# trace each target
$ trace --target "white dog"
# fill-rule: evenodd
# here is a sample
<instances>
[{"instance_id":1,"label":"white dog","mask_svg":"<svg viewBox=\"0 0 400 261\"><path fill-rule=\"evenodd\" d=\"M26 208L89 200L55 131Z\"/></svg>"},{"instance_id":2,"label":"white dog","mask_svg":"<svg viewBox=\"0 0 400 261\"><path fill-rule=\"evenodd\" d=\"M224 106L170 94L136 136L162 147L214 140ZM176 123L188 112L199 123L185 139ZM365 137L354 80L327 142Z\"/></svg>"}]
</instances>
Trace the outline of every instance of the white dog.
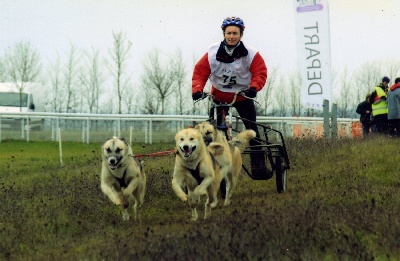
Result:
<instances>
[{"instance_id":1,"label":"white dog","mask_svg":"<svg viewBox=\"0 0 400 261\"><path fill-rule=\"evenodd\" d=\"M193 128L189 128L178 131L175 137L177 153L175 159L175 165L173 174L172 185L173 190L182 201L188 202L192 209L192 220L196 221L198 217L196 206L200 201L200 197L203 195L207 195L207 200L205 204L205 211L204 218L206 219L210 217L211 213L211 208L217 206L217 193L221 178L218 165L211 154L207 149L200 132ZM215 149L218 153L222 153L223 147L218 143L208 145L211 149L214 146L219 148L219 150ZM182 189L183 187L187 188L188 194Z\"/></svg>"},{"instance_id":2,"label":"white dog","mask_svg":"<svg viewBox=\"0 0 400 261\"><path fill-rule=\"evenodd\" d=\"M130 216L128 210L130 198L133 196L134 202L134 218L137 219L138 209L143 203L146 186L146 176L141 163L138 159L133 156L132 150L128 143L123 138L113 137L105 142L102 147L102 154L101 189L106 196L115 204L120 206L123 220L129 220Z\"/></svg>"},{"instance_id":3,"label":"white dog","mask_svg":"<svg viewBox=\"0 0 400 261\"><path fill-rule=\"evenodd\" d=\"M213 142L218 142L216 143L222 144L223 148L222 153L213 153L217 162L220 166L221 170L220 170L222 178L226 181L226 195L224 205L229 205L231 201L232 194L236 186L242 166L242 158L241 154L248 145L250 140L256 137L256 133L252 130L245 130L239 133L233 140L228 142L225 135L222 131L215 128L214 125L209 122L202 122L194 127L199 130L202 135L204 140L206 144ZM214 145L213 149L217 148ZM208 148L211 150L213 148Z\"/></svg>"}]
</instances>

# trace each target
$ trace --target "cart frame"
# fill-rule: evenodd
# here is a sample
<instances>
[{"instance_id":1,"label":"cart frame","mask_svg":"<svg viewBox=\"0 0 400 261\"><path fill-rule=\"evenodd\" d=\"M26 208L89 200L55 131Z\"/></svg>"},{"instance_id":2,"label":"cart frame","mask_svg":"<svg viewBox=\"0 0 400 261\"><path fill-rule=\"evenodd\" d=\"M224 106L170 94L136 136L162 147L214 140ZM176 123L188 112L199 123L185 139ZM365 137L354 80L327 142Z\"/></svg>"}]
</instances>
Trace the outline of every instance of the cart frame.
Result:
<instances>
[{"instance_id":1,"label":"cart frame","mask_svg":"<svg viewBox=\"0 0 400 261\"><path fill-rule=\"evenodd\" d=\"M253 173L242 164L242 167L248 175L248 176L254 180L267 180L272 178L275 173L276 179L276 186L278 194L286 192L287 182L287 172L290 168L290 163L282 132L267 125L254 122L251 121L232 114L232 108L238 94L241 95L258 103L255 99L244 96L243 93L236 92L232 103L217 103L212 99L212 95L208 93L204 93L202 98L195 101L195 103L203 99L208 98L211 100L211 107L210 109L214 111L213 115L209 120L218 129L225 128L228 140L232 140L232 131L237 133L240 132L239 126L241 121L243 123L245 122L254 124L258 127L260 134L260 138L255 138L260 145L247 146L243 153L244 154L249 154L262 153L265 157L266 164L270 166L271 170L267 169L264 175L253 175ZM217 125L217 108L221 107L223 127ZM275 142L270 142L267 135L273 133L278 137ZM233 127L233 118L235 118L235 127Z\"/></svg>"}]
</instances>

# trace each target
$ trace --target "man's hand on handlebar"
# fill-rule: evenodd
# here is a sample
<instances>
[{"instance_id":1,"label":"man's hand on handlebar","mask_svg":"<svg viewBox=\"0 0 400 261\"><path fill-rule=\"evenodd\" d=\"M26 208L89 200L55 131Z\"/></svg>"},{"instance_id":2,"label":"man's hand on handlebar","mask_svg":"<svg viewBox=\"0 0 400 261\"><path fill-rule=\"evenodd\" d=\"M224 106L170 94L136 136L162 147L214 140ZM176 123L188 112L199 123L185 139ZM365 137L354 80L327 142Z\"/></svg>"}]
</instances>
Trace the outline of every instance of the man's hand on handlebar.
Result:
<instances>
[{"instance_id":1,"label":"man's hand on handlebar","mask_svg":"<svg viewBox=\"0 0 400 261\"><path fill-rule=\"evenodd\" d=\"M240 93L243 94L244 97L253 98L255 98L257 95L257 91L255 87L250 87L250 88L245 90Z\"/></svg>"},{"instance_id":2,"label":"man's hand on handlebar","mask_svg":"<svg viewBox=\"0 0 400 261\"><path fill-rule=\"evenodd\" d=\"M203 99L208 96L207 95L207 94L203 92L196 92L192 94L192 99L195 101Z\"/></svg>"}]
</instances>

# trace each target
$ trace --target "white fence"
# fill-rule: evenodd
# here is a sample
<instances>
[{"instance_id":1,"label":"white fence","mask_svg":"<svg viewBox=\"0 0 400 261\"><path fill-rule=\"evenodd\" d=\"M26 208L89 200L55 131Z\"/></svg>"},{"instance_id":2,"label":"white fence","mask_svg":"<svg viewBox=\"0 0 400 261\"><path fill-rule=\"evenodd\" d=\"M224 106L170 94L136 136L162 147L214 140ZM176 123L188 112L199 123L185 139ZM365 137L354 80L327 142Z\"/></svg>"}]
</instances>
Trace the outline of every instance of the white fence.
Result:
<instances>
[{"instance_id":1,"label":"white fence","mask_svg":"<svg viewBox=\"0 0 400 261\"><path fill-rule=\"evenodd\" d=\"M200 122L206 120L209 116L193 115L142 115L120 114L95 114L73 113L48 113L30 112L28 113L4 113L0 115L0 141L6 139L20 139L28 141L33 140L49 140L58 141L58 129L63 137L63 141L68 140L80 141L86 143L93 142L104 141L105 137L114 136L129 138L130 143L134 138L134 141L148 143L152 144L155 141L173 141L174 135L179 128L184 128L193 125L193 122ZM323 136L323 117L269 117L261 116L256 118L258 123L270 125L283 133L284 137L307 138L318 138ZM358 136L360 132L358 125L353 124L358 122L359 119L337 118L337 128L338 138L345 137L354 137L356 131ZM67 138L70 133L71 137Z\"/></svg>"}]
</instances>

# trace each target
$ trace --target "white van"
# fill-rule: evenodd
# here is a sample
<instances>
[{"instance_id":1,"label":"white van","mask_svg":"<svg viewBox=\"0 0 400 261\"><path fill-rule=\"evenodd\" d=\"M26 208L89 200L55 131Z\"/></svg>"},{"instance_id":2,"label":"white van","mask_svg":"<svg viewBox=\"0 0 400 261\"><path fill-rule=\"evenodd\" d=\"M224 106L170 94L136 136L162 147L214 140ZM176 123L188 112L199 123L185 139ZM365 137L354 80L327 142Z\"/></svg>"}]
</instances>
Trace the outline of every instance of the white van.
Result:
<instances>
[{"instance_id":1,"label":"white van","mask_svg":"<svg viewBox=\"0 0 400 261\"><path fill-rule=\"evenodd\" d=\"M28 91L23 91L22 94L14 86L10 86L4 83L0 83L0 113L5 112L27 112L35 110L35 106L32 93L26 92Z\"/></svg>"},{"instance_id":2,"label":"white van","mask_svg":"<svg viewBox=\"0 0 400 261\"><path fill-rule=\"evenodd\" d=\"M26 88L25 87L21 94L19 90L13 83L0 83L0 114L5 114L9 112L31 112L35 111L36 107L32 90L35 84L27 83ZM6 119L2 118L2 128L14 125L13 124L13 121L18 120L17 118L13 120L9 118ZM34 119L33 117L29 123L33 125L29 127L35 126L42 122L42 119Z\"/></svg>"}]
</instances>

